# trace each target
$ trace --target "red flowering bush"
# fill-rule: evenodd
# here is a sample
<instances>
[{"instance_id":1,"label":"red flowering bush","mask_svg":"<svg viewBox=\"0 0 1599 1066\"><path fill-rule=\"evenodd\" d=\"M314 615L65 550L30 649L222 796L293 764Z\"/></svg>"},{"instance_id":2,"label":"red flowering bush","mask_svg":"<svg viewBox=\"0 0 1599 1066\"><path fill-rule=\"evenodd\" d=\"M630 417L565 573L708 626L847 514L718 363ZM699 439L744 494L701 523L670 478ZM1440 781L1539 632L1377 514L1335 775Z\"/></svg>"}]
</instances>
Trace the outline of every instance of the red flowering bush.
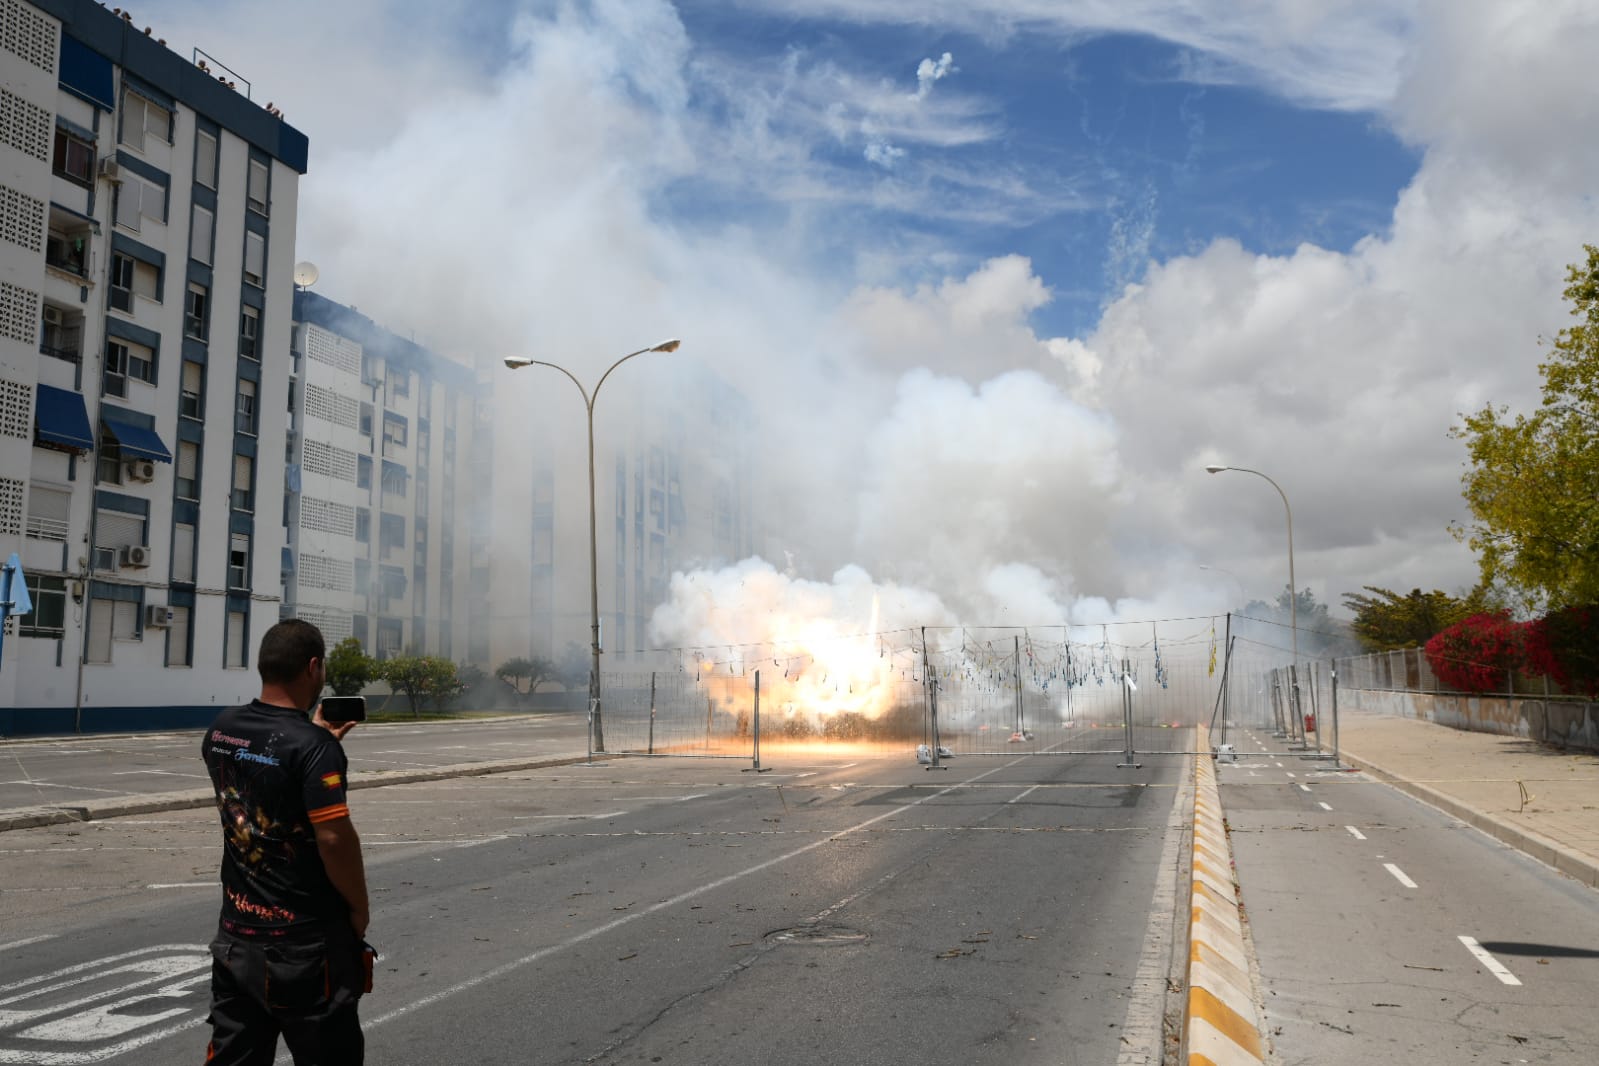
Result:
<instances>
[{"instance_id":1,"label":"red flowering bush","mask_svg":"<svg viewBox=\"0 0 1599 1066\"><path fill-rule=\"evenodd\" d=\"M1510 672L1521 667L1524 661L1525 627L1511 620L1508 611L1473 615L1435 635L1425 645L1424 652L1436 676L1447 688L1469 692L1505 691Z\"/></svg>"}]
</instances>

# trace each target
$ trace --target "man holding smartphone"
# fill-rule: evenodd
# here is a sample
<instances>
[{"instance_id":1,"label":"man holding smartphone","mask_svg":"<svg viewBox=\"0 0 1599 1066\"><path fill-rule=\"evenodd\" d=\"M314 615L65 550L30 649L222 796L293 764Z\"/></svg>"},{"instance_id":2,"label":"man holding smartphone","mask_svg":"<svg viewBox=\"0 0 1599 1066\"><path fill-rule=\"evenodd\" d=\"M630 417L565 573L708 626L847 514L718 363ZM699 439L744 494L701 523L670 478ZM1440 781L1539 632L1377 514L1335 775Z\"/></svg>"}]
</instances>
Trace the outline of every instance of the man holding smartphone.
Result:
<instances>
[{"instance_id":1,"label":"man holding smartphone","mask_svg":"<svg viewBox=\"0 0 1599 1066\"><path fill-rule=\"evenodd\" d=\"M324 686L325 639L314 624L290 619L269 628L257 652L262 695L249 704L223 710L205 735L201 752L214 787L225 843L220 875L224 894L218 931L212 943L212 1036L205 1061L214 1066L253 1066L272 1063L280 1033L298 1066L361 1064L365 1047L358 1016L359 997L370 988L370 960L363 940L370 917L361 846L346 803L347 760L340 741L356 723L326 721L318 702Z\"/></svg>"}]
</instances>

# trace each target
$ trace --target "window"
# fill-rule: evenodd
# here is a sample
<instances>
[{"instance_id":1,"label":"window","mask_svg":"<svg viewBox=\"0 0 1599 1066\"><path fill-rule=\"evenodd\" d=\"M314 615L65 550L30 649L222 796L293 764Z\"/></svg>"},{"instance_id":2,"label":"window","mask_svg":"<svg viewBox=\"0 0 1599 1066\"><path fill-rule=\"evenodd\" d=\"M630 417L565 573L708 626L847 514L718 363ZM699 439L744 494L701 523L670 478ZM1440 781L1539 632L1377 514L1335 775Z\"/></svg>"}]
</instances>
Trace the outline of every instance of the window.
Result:
<instances>
[{"instance_id":1,"label":"window","mask_svg":"<svg viewBox=\"0 0 1599 1066\"><path fill-rule=\"evenodd\" d=\"M191 281L187 288L184 323L186 336L203 341L207 339L208 290L206 286Z\"/></svg>"},{"instance_id":2,"label":"window","mask_svg":"<svg viewBox=\"0 0 1599 1066\"><path fill-rule=\"evenodd\" d=\"M196 442L179 441L177 445L175 483L175 491L178 498L190 500L198 500L198 478L199 446Z\"/></svg>"},{"instance_id":3,"label":"window","mask_svg":"<svg viewBox=\"0 0 1599 1066\"><path fill-rule=\"evenodd\" d=\"M233 509L248 512L253 511L253 475L254 461L252 457L244 455L235 455L235 462L231 501Z\"/></svg>"},{"instance_id":4,"label":"window","mask_svg":"<svg viewBox=\"0 0 1599 1066\"><path fill-rule=\"evenodd\" d=\"M268 212L268 190L270 173L267 165L260 161L252 159L249 164L248 187L247 192L249 209L265 216Z\"/></svg>"},{"instance_id":5,"label":"window","mask_svg":"<svg viewBox=\"0 0 1599 1066\"><path fill-rule=\"evenodd\" d=\"M58 126L55 132L53 168L55 174L81 185L90 186L94 182L95 148L92 143Z\"/></svg>"},{"instance_id":6,"label":"window","mask_svg":"<svg viewBox=\"0 0 1599 1066\"><path fill-rule=\"evenodd\" d=\"M259 361L257 342L259 333L260 311L254 307L244 306L241 311L239 357Z\"/></svg>"},{"instance_id":7,"label":"window","mask_svg":"<svg viewBox=\"0 0 1599 1066\"><path fill-rule=\"evenodd\" d=\"M123 107L121 133L121 143L140 151L144 150L147 137L166 143L171 143L172 114L167 108L130 89L125 89L123 96Z\"/></svg>"},{"instance_id":8,"label":"window","mask_svg":"<svg viewBox=\"0 0 1599 1066\"><path fill-rule=\"evenodd\" d=\"M115 193L114 219L116 224L135 232L140 232L143 218L165 225L167 219L167 190L125 170Z\"/></svg>"},{"instance_id":9,"label":"window","mask_svg":"<svg viewBox=\"0 0 1599 1066\"><path fill-rule=\"evenodd\" d=\"M360 406L359 417L359 431L362 435L370 437L373 432L373 423L374 409L371 404L363 402Z\"/></svg>"},{"instance_id":10,"label":"window","mask_svg":"<svg viewBox=\"0 0 1599 1066\"><path fill-rule=\"evenodd\" d=\"M384 513L381 517L380 536L380 558L388 558L404 549L406 536L406 524L403 516Z\"/></svg>"},{"instance_id":11,"label":"window","mask_svg":"<svg viewBox=\"0 0 1599 1066\"><path fill-rule=\"evenodd\" d=\"M387 376L387 384L394 397L408 397L410 393L410 373L403 369L391 369Z\"/></svg>"},{"instance_id":12,"label":"window","mask_svg":"<svg viewBox=\"0 0 1599 1066\"><path fill-rule=\"evenodd\" d=\"M156 371L155 354L148 348L123 340L112 340L107 342L107 353L105 365L106 393L120 397L126 397L125 379L135 379L152 385L156 384Z\"/></svg>"},{"instance_id":13,"label":"window","mask_svg":"<svg viewBox=\"0 0 1599 1066\"><path fill-rule=\"evenodd\" d=\"M214 135L204 130L196 132L195 181L205 188L215 189L217 180L218 141Z\"/></svg>"},{"instance_id":14,"label":"window","mask_svg":"<svg viewBox=\"0 0 1599 1066\"><path fill-rule=\"evenodd\" d=\"M102 431L96 452L97 472L97 481L106 484L122 484L122 462L119 443L108 433Z\"/></svg>"},{"instance_id":15,"label":"window","mask_svg":"<svg viewBox=\"0 0 1599 1066\"><path fill-rule=\"evenodd\" d=\"M191 208L190 259L209 265L212 261L212 249L214 217L211 211L197 204Z\"/></svg>"},{"instance_id":16,"label":"window","mask_svg":"<svg viewBox=\"0 0 1599 1066\"><path fill-rule=\"evenodd\" d=\"M190 608L185 606L170 606L171 618L167 629L165 665L169 667L186 667L191 665L191 653L189 637L190 627Z\"/></svg>"},{"instance_id":17,"label":"window","mask_svg":"<svg viewBox=\"0 0 1599 1066\"><path fill-rule=\"evenodd\" d=\"M231 535L227 581L229 588L242 589L249 587L249 569L250 535L241 533L235 533Z\"/></svg>"},{"instance_id":18,"label":"window","mask_svg":"<svg viewBox=\"0 0 1599 1066\"><path fill-rule=\"evenodd\" d=\"M407 439L407 423L403 420L386 414L383 421L383 456L390 456L406 445Z\"/></svg>"},{"instance_id":19,"label":"window","mask_svg":"<svg viewBox=\"0 0 1599 1066\"><path fill-rule=\"evenodd\" d=\"M94 521L94 552L96 569L113 570L117 568L117 557L120 549L132 546L144 546L146 542L146 521L143 515L100 507L97 511Z\"/></svg>"},{"instance_id":20,"label":"window","mask_svg":"<svg viewBox=\"0 0 1599 1066\"><path fill-rule=\"evenodd\" d=\"M361 543L370 543L370 511L366 508L356 508L355 539Z\"/></svg>"},{"instance_id":21,"label":"window","mask_svg":"<svg viewBox=\"0 0 1599 1066\"><path fill-rule=\"evenodd\" d=\"M238 382L238 392L236 398L236 432L253 436L256 432L256 404L257 384L250 380L241 378Z\"/></svg>"},{"instance_id":22,"label":"window","mask_svg":"<svg viewBox=\"0 0 1599 1066\"><path fill-rule=\"evenodd\" d=\"M41 353L76 364L81 356L81 347L83 316L60 307L46 304L43 309L40 348Z\"/></svg>"},{"instance_id":23,"label":"window","mask_svg":"<svg viewBox=\"0 0 1599 1066\"><path fill-rule=\"evenodd\" d=\"M51 541L65 542L68 535L71 493L69 489L53 487L34 482L30 486L25 532L28 538Z\"/></svg>"},{"instance_id":24,"label":"window","mask_svg":"<svg viewBox=\"0 0 1599 1066\"><path fill-rule=\"evenodd\" d=\"M358 488L369 489L371 485L372 471L372 459L365 455L359 455L357 459L357 482Z\"/></svg>"},{"instance_id":25,"label":"window","mask_svg":"<svg viewBox=\"0 0 1599 1066\"><path fill-rule=\"evenodd\" d=\"M195 577L194 550L196 529L194 525L177 522L174 526L173 539L172 582L194 584Z\"/></svg>"},{"instance_id":26,"label":"window","mask_svg":"<svg viewBox=\"0 0 1599 1066\"><path fill-rule=\"evenodd\" d=\"M241 611L227 611L226 628L227 630L224 668L245 668L247 664L246 657L246 614Z\"/></svg>"},{"instance_id":27,"label":"window","mask_svg":"<svg viewBox=\"0 0 1599 1066\"><path fill-rule=\"evenodd\" d=\"M385 461L382 466L381 485L384 498L405 498L407 491L407 476L404 467L398 464Z\"/></svg>"},{"instance_id":28,"label":"window","mask_svg":"<svg viewBox=\"0 0 1599 1066\"><path fill-rule=\"evenodd\" d=\"M183 361L180 389L180 416L198 420L203 418L204 405L203 400L203 364L190 361Z\"/></svg>"},{"instance_id":29,"label":"window","mask_svg":"<svg viewBox=\"0 0 1599 1066\"><path fill-rule=\"evenodd\" d=\"M85 276L86 270L89 230L85 228L69 230L52 226L48 232L46 248L46 266L80 277Z\"/></svg>"},{"instance_id":30,"label":"window","mask_svg":"<svg viewBox=\"0 0 1599 1066\"><path fill-rule=\"evenodd\" d=\"M262 236L253 232L246 234L245 251L244 280L248 283L259 287L264 286L265 264L265 242Z\"/></svg>"},{"instance_id":31,"label":"window","mask_svg":"<svg viewBox=\"0 0 1599 1066\"><path fill-rule=\"evenodd\" d=\"M26 577L26 583L33 606L33 612L19 616L17 633L20 637L61 638L64 634L66 610L66 580L60 577L44 576L28 573Z\"/></svg>"},{"instance_id":32,"label":"window","mask_svg":"<svg viewBox=\"0 0 1599 1066\"><path fill-rule=\"evenodd\" d=\"M110 276L112 308L126 312L133 311L133 295L137 295L155 302L160 302L159 284L160 272L155 266L121 253L113 253Z\"/></svg>"},{"instance_id":33,"label":"window","mask_svg":"<svg viewBox=\"0 0 1599 1066\"><path fill-rule=\"evenodd\" d=\"M370 589L370 561L365 559L356 559L354 563L354 591L358 594L367 594Z\"/></svg>"}]
</instances>

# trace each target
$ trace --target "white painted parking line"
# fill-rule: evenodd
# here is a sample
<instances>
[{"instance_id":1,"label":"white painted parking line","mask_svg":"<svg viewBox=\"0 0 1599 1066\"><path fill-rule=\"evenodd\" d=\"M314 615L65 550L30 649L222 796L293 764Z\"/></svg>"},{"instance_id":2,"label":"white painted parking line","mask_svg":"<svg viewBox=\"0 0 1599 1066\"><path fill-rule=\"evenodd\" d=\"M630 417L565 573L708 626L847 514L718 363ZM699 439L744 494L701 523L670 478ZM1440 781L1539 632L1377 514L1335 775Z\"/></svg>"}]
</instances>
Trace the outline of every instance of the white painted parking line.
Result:
<instances>
[{"instance_id":1,"label":"white painted parking line","mask_svg":"<svg viewBox=\"0 0 1599 1066\"><path fill-rule=\"evenodd\" d=\"M1457 938L1490 972L1504 984L1514 986L1519 986L1523 983L1517 978L1502 964L1488 952L1472 937L1462 935Z\"/></svg>"},{"instance_id":2,"label":"white painted parking line","mask_svg":"<svg viewBox=\"0 0 1599 1066\"><path fill-rule=\"evenodd\" d=\"M45 934L0 944L0 952L2 952L46 941L55 938L56 934Z\"/></svg>"},{"instance_id":3,"label":"white painted parking line","mask_svg":"<svg viewBox=\"0 0 1599 1066\"><path fill-rule=\"evenodd\" d=\"M1345 826L1346 830L1358 840L1367 840L1366 836L1362 834L1360 830L1353 826Z\"/></svg>"},{"instance_id":4,"label":"white painted parking line","mask_svg":"<svg viewBox=\"0 0 1599 1066\"><path fill-rule=\"evenodd\" d=\"M1406 888L1414 889L1418 887L1397 865L1390 863L1385 863L1384 867L1391 874Z\"/></svg>"},{"instance_id":5,"label":"white painted parking line","mask_svg":"<svg viewBox=\"0 0 1599 1066\"><path fill-rule=\"evenodd\" d=\"M1326 802L1319 802L1319 806L1323 809L1327 811L1332 811L1333 808Z\"/></svg>"}]
</instances>

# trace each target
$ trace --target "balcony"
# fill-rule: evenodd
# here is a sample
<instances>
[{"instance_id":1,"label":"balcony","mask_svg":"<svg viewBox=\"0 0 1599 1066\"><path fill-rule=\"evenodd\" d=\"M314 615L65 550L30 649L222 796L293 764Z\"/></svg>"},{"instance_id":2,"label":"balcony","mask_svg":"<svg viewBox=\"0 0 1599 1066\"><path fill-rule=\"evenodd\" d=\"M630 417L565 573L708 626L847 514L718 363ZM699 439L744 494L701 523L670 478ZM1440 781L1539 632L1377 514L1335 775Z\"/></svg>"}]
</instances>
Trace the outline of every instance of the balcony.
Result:
<instances>
[{"instance_id":1,"label":"balcony","mask_svg":"<svg viewBox=\"0 0 1599 1066\"><path fill-rule=\"evenodd\" d=\"M39 349L40 353L75 364L80 363L82 356L82 315L68 315L53 307L46 307Z\"/></svg>"}]
</instances>

